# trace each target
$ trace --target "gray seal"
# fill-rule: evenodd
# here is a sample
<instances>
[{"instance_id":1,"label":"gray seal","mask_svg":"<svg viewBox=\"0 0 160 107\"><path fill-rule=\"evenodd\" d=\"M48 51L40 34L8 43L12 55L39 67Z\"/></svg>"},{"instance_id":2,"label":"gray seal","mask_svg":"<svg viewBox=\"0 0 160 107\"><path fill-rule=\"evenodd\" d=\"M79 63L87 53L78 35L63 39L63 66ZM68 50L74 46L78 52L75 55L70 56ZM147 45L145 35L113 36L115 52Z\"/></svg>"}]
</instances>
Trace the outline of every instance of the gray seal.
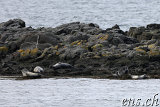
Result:
<instances>
[{"instance_id":1,"label":"gray seal","mask_svg":"<svg viewBox=\"0 0 160 107\"><path fill-rule=\"evenodd\" d=\"M131 78L136 80L139 79L148 79L150 77L145 74L142 75L131 75Z\"/></svg>"},{"instance_id":2,"label":"gray seal","mask_svg":"<svg viewBox=\"0 0 160 107\"><path fill-rule=\"evenodd\" d=\"M36 66L33 71L33 72L37 73L41 73L45 71L44 70L42 67L38 66Z\"/></svg>"},{"instance_id":3,"label":"gray seal","mask_svg":"<svg viewBox=\"0 0 160 107\"><path fill-rule=\"evenodd\" d=\"M129 71L127 66L125 66L120 69L114 74L111 74L115 77L122 77L124 75L129 75Z\"/></svg>"},{"instance_id":4,"label":"gray seal","mask_svg":"<svg viewBox=\"0 0 160 107\"><path fill-rule=\"evenodd\" d=\"M40 77L41 76L40 73L32 72L31 72L27 69L25 68L21 70L23 78L24 77Z\"/></svg>"},{"instance_id":5,"label":"gray seal","mask_svg":"<svg viewBox=\"0 0 160 107\"><path fill-rule=\"evenodd\" d=\"M54 69L54 70L61 69L70 69L74 68L71 64L59 62L54 65L50 67Z\"/></svg>"}]
</instances>

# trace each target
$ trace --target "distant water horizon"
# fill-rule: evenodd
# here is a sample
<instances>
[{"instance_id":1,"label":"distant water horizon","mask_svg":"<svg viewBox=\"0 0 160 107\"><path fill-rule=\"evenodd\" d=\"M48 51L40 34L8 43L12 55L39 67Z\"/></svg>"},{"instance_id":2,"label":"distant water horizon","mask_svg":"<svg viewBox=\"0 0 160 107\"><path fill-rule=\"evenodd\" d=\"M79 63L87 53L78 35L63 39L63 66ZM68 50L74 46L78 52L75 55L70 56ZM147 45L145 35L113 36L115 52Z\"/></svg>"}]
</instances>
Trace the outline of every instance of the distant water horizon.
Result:
<instances>
[{"instance_id":1,"label":"distant water horizon","mask_svg":"<svg viewBox=\"0 0 160 107\"><path fill-rule=\"evenodd\" d=\"M78 21L84 23L95 23L99 25L102 29L105 29L113 26L116 24L118 24L122 30L127 30L131 27L146 26L147 24L154 23L160 23L160 11L159 9L160 5L160 1L158 0L104 0L79 0L81 1L73 0L21 0L7 0L3 1L0 1L0 22L2 22L6 21L10 19L19 18L25 21L27 26L31 26L35 28L40 27L55 27L64 24L72 22L76 22Z\"/></svg>"}]
</instances>

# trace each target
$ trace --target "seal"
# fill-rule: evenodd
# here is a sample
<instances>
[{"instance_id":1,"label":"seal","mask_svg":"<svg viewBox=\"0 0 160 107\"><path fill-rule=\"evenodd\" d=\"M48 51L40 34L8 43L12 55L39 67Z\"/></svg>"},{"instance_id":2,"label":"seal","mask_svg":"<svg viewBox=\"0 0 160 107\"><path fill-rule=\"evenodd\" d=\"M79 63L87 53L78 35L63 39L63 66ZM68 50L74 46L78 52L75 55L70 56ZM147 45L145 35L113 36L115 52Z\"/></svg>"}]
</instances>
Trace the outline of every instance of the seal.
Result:
<instances>
[{"instance_id":1,"label":"seal","mask_svg":"<svg viewBox=\"0 0 160 107\"><path fill-rule=\"evenodd\" d=\"M114 74L111 74L115 77L122 77L124 75L128 75L129 73L128 67L126 66L125 66L120 69Z\"/></svg>"},{"instance_id":2,"label":"seal","mask_svg":"<svg viewBox=\"0 0 160 107\"><path fill-rule=\"evenodd\" d=\"M37 73L41 73L45 71L44 70L42 67L38 66L36 66L33 71L33 72Z\"/></svg>"},{"instance_id":3,"label":"seal","mask_svg":"<svg viewBox=\"0 0 160 107\"><path fill-rule=\"evenodd\" d=\"M51 68L55 69L53 70L60 69L70 69L74 67L70 64L66 63L59 62L57 63L56 64L51 66Z\"/></svg>"},{"instance_id":4,"label":"seal","mask_svg":"<svg viewBox=\"0 0 160 107\"><path fill-rule=\"evenodd\" d=\"M129 71L127 66L122 67L120 70L117 71L118 76L122 76L126 74L129 74Z\"/></svg>"},{"instance_id":5,"label":"seal","mask_svg":"<svg viewBox=\"0 0 160 107\"><path fill-rule=\"evenodd\" d=\"M29 71L28 69L24 68L21 70L23 78L24 77L30 77L33 78L31 77L36 78L43 76L40 74L44 72L44 69L42 67L38 66L36 66L33 71L34 72Z\"/></svg>"},{"instance_id":6,"label":"seal","mask_svg":"<svg viewBox=\"0 0 160 107\"><path fill-rule=\"evenodd\" d=\"M132 79L136 79L134 80L141 79L145 79L150 78L145 74L141 75L130 75Z\"/></svg>"},{"instance_id":7,"label":"seal","mask_svg":"<svg viewBox=\"0 0 160 107\"><path fill-rule=\"evenodd\" d=\"M32 72L31 72L27 69L25 68L21 70L23 78L24 77L41 77L40 73Z\"/></svg>"},{"instance_id":8,"label":"seal","mask_svg":"<svg viewBox=\"0 0 160 107\"><path fill-rule=\"evenodd\" d=\"M114 74L112 74L113 77L117 77L127 79L132 79L136 80L141 79L146 79L151 78L149 76L145 74L141 75L134 75L130 74L127 66L125 66L120 69Z\"/></svg>"}]
</instances>

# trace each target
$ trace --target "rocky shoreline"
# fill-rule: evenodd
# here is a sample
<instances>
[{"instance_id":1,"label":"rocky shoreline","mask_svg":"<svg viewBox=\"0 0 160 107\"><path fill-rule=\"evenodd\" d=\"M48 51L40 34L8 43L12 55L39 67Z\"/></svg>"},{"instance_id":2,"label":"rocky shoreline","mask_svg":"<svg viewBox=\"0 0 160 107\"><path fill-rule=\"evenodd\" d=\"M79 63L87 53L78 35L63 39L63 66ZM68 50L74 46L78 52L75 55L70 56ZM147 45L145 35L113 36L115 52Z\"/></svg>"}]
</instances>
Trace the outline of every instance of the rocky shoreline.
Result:
<instances>
[{"instance_id":1,"label":"rocky shoreline","mask_svg":"<svg viewBox=\"0 0 160 107\"><path fill-rule=\"evenodd\" d=\"M21 75L21 69L24 68L31 70L36 66L40 66L44 68L45 72L44 76L54 76L63 77L67 76L71 77L84 76L108 78L116 78L112 76L123 67L127 66L130 74L135 75L141 75L145 74L152 78L160 78L160 24L150 24L145 27L132 27L127 31L122 31L117 24L111 28L103 30L97 24L91 23L88 24L77 22L70 23L59 26L55 28L43 28L45 27L35 29L31 27L25 27L25 22L20 19L14 19L6 22L0 23L0 76L17 76ZM55 70L49 67L57 63L58 62L63 62L71 64L75 69L63 69Z\"/></svg>"}]
</instances>

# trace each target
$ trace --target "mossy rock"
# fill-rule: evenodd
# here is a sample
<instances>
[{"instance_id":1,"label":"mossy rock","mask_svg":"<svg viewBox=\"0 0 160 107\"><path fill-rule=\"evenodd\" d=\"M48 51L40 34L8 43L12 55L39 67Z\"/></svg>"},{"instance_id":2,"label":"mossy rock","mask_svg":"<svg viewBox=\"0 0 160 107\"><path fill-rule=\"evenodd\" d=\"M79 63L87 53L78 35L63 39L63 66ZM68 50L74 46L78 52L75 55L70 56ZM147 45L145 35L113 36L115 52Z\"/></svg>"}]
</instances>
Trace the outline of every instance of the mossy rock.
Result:
<instances>
[{"instance_id":1,"label":"mossy rock","mask_svg":"<svg viewBox=\"0 0 160 107\"><path fill-rule=\"evenodd\" d=\"M149 45L148 46L149 49L154 49L156 47L155 44L151 44Z\"/></svg>"},{"instance_id":2,"label":"mossy rock","mask_svg":"<svg viewBox=\"0 0 160 107\"><path fill-rule=\"evenodd\" d=\"M30 55L34 57L36 57L38 53L39 49L38 51L38 48L33 48L35 49L30 50Z\"/></svg>"},{"instance_id":3,"label":"mossy rock","mask_svg":"<svg viewBox=\"0 0 160 107\"><path fill-rule=\"evenodd\" d=\"M103 57L107 57L111 55L112 55L112 53L108 51L104 51L103 53L102 51L102 55Z\"/></svg>"},{"instance_id":4,"label":"mossy rock","mask_svg":"<svg viewBox=\"0 0 160 107\"><path fill-rule=\"evenodd\" d=\"M20 58L21 60L28 59L29 59L30 55L30 49L25 49L27 50L21 50L17 52L20 52Z\"/></svg>"},{"instance_id":5,"label":"mossy rock","mask_svg":"<svg viewBox=\"0 0 160 107\"><path fill-rule=\"evenodd\" d=\"M110 41L113 37L113 36L108 34L104 34L100 33L99 35L96 35L96 37L98 40L107 41L105 40Z\"/></svg>"},{"instance_id":6,"label":"mossy rock","mask_svg":"<svg viewBox=\"0 0 160 107\"><path fill-rule=\"evenodd\" d=\"M78 46L82 45L88 41L85 40L78 40L73 42L72 41L71 46L75 46L73 45Z\"/></svg>"},{"instance_id":7,"label":"mossy rock","mask_svg":"<svg viewBox=\"0 0 160 107\"><path fill-rule=\"evenodd\" d=\"M22 49L18 50L18 52L20 55L20 60L24 60L32 58L36 58L39 53L40 52L38 48L33 48L35 49L28 49L24 50Z\"/></svg>"},{"instance_id":8,"label":"mossy rock","mask_svg":"<svg viewBox=\"0 0 160 107\"><path fill-rule=\"evenodd\" d=\"M0 55L2 55L7 54L8 50L9 49L5 46L1 46L3 47L0 47Z\"/></svg>"},{"instance_id":9,"label":"mossy rock","mask_svg":"<svg viewBox=\"0 0 160 107\"><path fill-rule=\"evenodd\" d=\"M103 48L101 47L105 47L101 44L96 44L90 48L94 49L92 50L97 50Z\"/></svg>"},{"instance_id":10,"label":"mossy rock","mask_svg":"<svg viewBox=\"0 0 160 107\"><path fill-rule=\"evenodd\" d=\"M103 35L99 37L99 40L104 40L102 41L108 40L112 39L111 38L108 34L104 35Z\"/></svg>"},{"instance_id":11,"label":"mossy rock","mask_svg":"<svg viewBox=\"0 0 160 107\"><path fill-rule=\"evenodd\" d=\"M148 47L146 46L140 46L133 49L138 53L142 55L146 55L148 50Z\"/></svg>"},{"instance_id":12,"label":"mossy rock","mask_svg":"<svg viewBox=\"0 0 160 107\"><path fill-rule=\"evenodd\" d=\"M80 40L78 40L73 42L72 41L71 46L75 45L80 44Z\"/></svg>"},{"instance_id":13,"label":"mossy rock","mask_svg":"<svg viewBox=\"0 0 160 107\"><path fill-rule=\"evenodd\" d=\"M148 54L151 56L160 56L160 50L150 50Z\"/></svg>"},{"instance_id":14,"label":"mossy rock","mask_svg":"<svg viewBox=\"0 0 160 107\"><path fill-rule=\"evenodd\" d=\"M93 57L93 58L98 59L102 58L101 57L101 56L96 55L94 56Z\"/></svg>"},{"instance_id":15,"label":"mossy rock","mask_svg":"<svg viewBox=\"0 0 160 107\"><path fill-rule=\"evenodd\" d=\"M145 54L147 52L145 50L138 48L134 50L138 51L136 52L140 52Z\"/></svg>"}]
</instances>

